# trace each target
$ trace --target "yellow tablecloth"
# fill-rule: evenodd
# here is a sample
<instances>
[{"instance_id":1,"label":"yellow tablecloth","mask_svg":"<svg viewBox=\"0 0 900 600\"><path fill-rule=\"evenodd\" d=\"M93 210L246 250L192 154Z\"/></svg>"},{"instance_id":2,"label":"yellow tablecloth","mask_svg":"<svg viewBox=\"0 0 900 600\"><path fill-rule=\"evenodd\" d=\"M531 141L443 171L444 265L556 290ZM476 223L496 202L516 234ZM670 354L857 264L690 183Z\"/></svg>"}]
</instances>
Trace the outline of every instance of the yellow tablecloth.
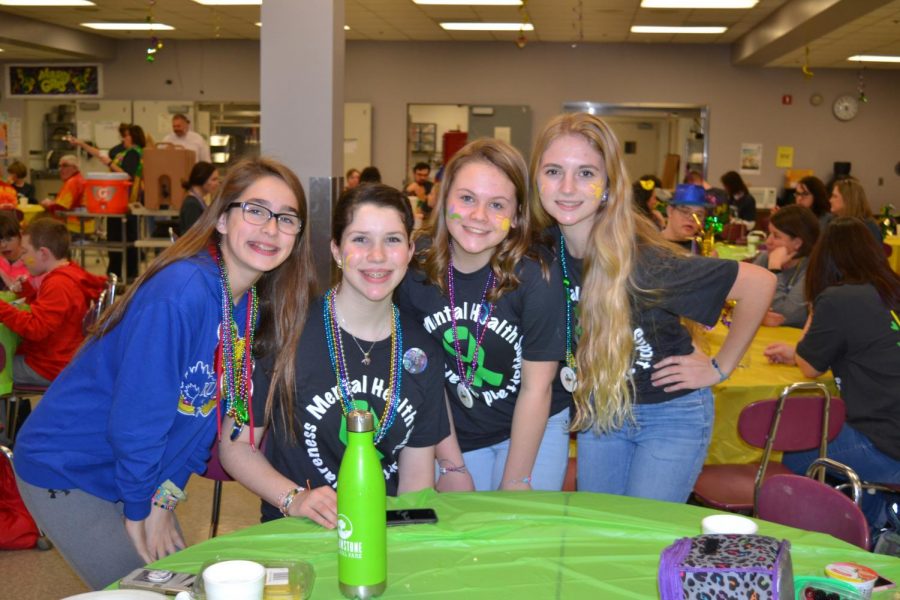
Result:
<instances>
[{"instance_id":1,"label":"yellow tablecloth","mask_svg":"<svg viewBox=\"0 0 900 600\"><path fill-rule=\"evenodd\" d=\"M761 327L757 333L750 348L738 367L726 381L713 387L715 402L715 419L712 439L706 464L745 463L760 459L762 451L750 446L740 439L737 430L738 415L745 406L755 401L777 397L786 386L799 381L810 381L794 366L769 364L762 351L773 342L783 342L795 345L801 336L801 329L782 327ZM713 356L721 345L728 330L720 323L705 335L710 346L709 350ZM816 380L828 384L833 394L837 392L829 372Z\"/></svg>"},{"instance_id":2,"label":"yellow tablecloth","mask_svg":"<svg viewBox=\"0 0 900 600\"><path fill-rule=\"evenodd\" d=\"M27 204L29 205L19 205L18 209L22 211L23 215L23 224L27 225L37 217L37 216L45 211L43 207L39 205Z\"/></svg>"},{"instance_id":3,"label":"yellow tablecloth","mask_svg":"<svg viewBox=\"0 0 900 600\"><path fill-rule=\"evenodd\" d=\"M900 236L888 236L883 242L892 248L892 253L888 260L893 270L899 274L900 274Z\"/></svg>"}]
</instances>

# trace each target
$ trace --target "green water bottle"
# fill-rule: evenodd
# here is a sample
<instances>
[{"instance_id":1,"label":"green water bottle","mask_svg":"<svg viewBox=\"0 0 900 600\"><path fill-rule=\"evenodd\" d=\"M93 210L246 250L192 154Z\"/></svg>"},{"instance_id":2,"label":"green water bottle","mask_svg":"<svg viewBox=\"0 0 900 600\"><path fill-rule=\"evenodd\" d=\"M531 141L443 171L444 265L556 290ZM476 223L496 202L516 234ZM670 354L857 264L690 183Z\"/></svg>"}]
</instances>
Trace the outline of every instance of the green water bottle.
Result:
<instances>
[{"instance_id":1,"label":"green water bottle","mask_svg":"<svg viewBox=\"0 0 900 600\"><path fill-rule=\"evenodd\" d=\"M382 467L373 442L374 419L370 411L354 410L347 415L347 446L339 468L337 494L338 520L338 580L341 593L348 598L368 599L380 595L386 588L386 488Z\"/></svg>"}]
</instances>

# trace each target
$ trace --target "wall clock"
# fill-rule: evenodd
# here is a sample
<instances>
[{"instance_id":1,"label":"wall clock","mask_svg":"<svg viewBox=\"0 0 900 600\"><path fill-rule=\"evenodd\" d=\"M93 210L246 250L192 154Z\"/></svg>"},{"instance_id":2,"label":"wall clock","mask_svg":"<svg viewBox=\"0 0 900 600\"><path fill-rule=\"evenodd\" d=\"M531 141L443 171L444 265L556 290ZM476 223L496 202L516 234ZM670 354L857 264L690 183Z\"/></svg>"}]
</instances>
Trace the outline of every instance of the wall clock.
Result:
<instances>
[{"instance_id":1,"label":"wall clock","mask_svg":"<svg viewBox=\"0 0 900 600\"><path fill-rule=\"evenodd\" d=\"M841 121L849 121L857 116L859 108L859 102L856 96L848 94L839 97L835 100L832 107L834 116Z\"/></svg>"}]
</instances>

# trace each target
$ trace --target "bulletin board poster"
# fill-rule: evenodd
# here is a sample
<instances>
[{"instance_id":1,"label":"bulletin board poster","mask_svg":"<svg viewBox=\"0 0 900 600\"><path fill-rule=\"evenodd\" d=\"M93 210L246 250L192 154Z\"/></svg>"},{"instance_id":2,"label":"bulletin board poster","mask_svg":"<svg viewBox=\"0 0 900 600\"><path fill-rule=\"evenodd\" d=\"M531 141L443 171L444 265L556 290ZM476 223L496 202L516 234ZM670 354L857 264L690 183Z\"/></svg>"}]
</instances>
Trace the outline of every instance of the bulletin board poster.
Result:
<instances>
[{"instance_id":1,"label":"bulletin board poster","mask_svg":"<svg viewBox=\"0 0 900 600\"><path fill-rule=\"evenodd\" d=\"M7 75L6 79L8 83L7 96L13 98L41 98L64 97L72 98L87 97L100 97L102 93L102 73L100 64L33 64L21 65L9 64L7 68Z\"/></svg>"},{"instance_id":2,"label":"bulletin board poster","mask_svg":"<svg viewBox=\"0 0 900 600\"><path fill-rule=\"evenodd\" d=\"M0 158L5 158L8 156L9 148L9 123L8 114L0 111Z\"/></svg>"},{"instance_id":3,"label":"bulletin board poster","mask_svg":"<svg viewBox=\"0 0 900 600\"><path fill-rule=\"evenodd\" d=\"M754 143L742 143L740 153L740 174L758 175L762 173L762 144Z\"/></svg>"}]
</instances>

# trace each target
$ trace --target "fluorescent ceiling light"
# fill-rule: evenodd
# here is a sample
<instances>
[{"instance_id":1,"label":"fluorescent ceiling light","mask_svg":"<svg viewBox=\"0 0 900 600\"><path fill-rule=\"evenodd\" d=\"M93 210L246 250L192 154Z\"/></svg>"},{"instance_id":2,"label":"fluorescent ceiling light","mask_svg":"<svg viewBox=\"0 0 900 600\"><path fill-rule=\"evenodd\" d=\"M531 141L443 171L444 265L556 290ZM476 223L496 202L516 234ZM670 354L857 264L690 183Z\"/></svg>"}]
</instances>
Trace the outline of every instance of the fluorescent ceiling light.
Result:
<instances>
[{"instance_id":1,"label":"fluorescent ceiling light","mask_svg":"<svg viewBox=\"0 0 900 600\"><path fill-rule=\"evenodd\" d=\"M847 61L864 62L877 62L896 63L900 63L900 56L880 55L856 55L848 58Z\"/></svg>"},{"instance_id":2,"label":"fluorescent ceiling light","mask_svg":"<svg viewBox=\"0 0 900 600\"><path fill-rule=\"evenodd\" d=\"M96 4L89 0L0 0L0 6L35 7L89 6L93 6Z\"/></svg>"},{"instance_id":3,"label":"fluorescent ceiling light","mask_svg":"<svg viewBox=\"0 0 900 600\"><path fill-rule=\"evenodd\" d=\"M746 9L753 8L758 2L758 0L642 0L641 5L642 8L673 9Z\"/></svg>"},{"instance_id":4,"label":"fluorescent ceiling light","mask_svg":"<svg viewBox=\"0 0 900 600\"><path fill-rule=\"evenodd\" d=\"M522 6L522 0L413 0L414 3L420 5L445 5L468 6Z\"/></svg>"},{"instance_id":5,"label":"fluorescent ceiling light","mask_svg":"<svg viewBox=\"0 0 900 600\"><path fill-rule=\"evenodd\" d=\"M174 27L161 23L148 23L144 22L136 23L116 23L96 22L94 23L81 23L82 26L97 30L120 31L167 31L174 30Z\"/></svg>"},{"instance_id":6,"label":"fluorescent ceiling light","mask_svg":"<svg viewBox=\"0 0 900 600\"><path fill-rule=\"evenodd\" d=\"M678 34L720 34L726 31L728 27L720 26L685 26L681 27L677 26L632 26L630 32L635 33Z\"/></svg>"},{"instance_id":7,"label":"fluorescent ceiling light","mask_svg":"<svg viewBox=\"0 0 900 600\"><path fill-rule=\"evenodd\" d=\"M530 23L496 23L474 22L443 22L439 24L444 30L453 31L533 31L535 27Z\"/></svg>"},{"instance_id":8,"label":"fluorescent ceiling light","mask_svg":"<svg viewBox=\"0 0 900 600\"><path fill-rule=\"evenodd\" d=\"M262 5L262 0L194 0L196 3L204 5L228 5L232 6L243 5Z\"/></svg>"}]
</instances>

